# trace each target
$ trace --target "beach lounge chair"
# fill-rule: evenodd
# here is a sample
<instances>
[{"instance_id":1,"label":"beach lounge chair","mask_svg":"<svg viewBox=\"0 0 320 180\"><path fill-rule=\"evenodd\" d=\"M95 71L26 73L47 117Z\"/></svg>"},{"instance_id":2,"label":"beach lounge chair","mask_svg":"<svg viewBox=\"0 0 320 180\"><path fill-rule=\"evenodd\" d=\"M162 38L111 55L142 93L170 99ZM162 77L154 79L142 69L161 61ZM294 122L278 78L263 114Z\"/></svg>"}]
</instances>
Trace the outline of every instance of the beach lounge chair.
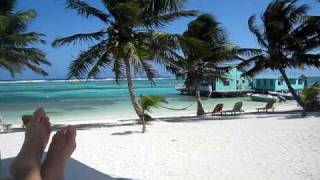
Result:
<instances>
[{"instance_id":1,"label":"beach lounge chair","mask_svg":"<svg viewBox=\"0 0 320 180\"><path fill-rule=\"evenodd\" d=\"M265 107L261 108L257 108L257 110L258 112L263 111L268 112L269 109L272 110L273 113L275 108L274 109L274 105L275 101L268 101Z\"/></svg>"},{"instance_id":2,"label":"beach lounge chair","mask_svg":"<svg viewBox=\"0 0 320 180\"><path fill-rule=\"evenodd\" d=\"M232 115L236 115L236 113L240 113L240 114L245 111L242 110L242 108L243 102L239 102L235 103L235 104L232 110L228 110L224 111L221 112L222 116L223 114L227 115L227 113L230 113Z\"/></svg>"},{"instance_id":3,"label":"beach lounge chair","mask_svg":"<svg viewBox=\"0 0 320 180\"><path fill-rule=\"evenodd\" d=\"M5 124L3 121L3 119L0 115L0 132L5 132L9 131L11 126L13 125L11 124Z\"/></svg>"},{"instance_id":4,"label":"beach lounge chair","mask_svg":"<svg viewBox=\"0 0 320 180\"><path fill-rule=\"evenodd\" d=\"M216 114L217 113L218 113L222 114L223 104L221 103L219 104L217 104L214 108L211 114L212 114L212 116Z\"/></svg>"}]
</instances>

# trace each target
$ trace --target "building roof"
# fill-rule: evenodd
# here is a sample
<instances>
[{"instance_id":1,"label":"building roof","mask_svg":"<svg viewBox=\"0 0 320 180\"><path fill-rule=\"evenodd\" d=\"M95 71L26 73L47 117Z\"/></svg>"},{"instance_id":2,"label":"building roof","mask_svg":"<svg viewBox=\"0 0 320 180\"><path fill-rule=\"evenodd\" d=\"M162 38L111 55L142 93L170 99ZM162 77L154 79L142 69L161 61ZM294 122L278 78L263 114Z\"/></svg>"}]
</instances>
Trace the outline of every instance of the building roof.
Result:
<instances>
[{"instance_id":1,"label":"building roof","mask_svg":"<svg viewBox=\"0 0 320 180\"><path fill-rule=\"evenodd\" d=\"M280 79L283 77L279 74L260 74L256 76L255 79ZM303 74L287 74L287 77L290 79L295 79L303 78L307 77Z\"/></svg>"}]
</instances>

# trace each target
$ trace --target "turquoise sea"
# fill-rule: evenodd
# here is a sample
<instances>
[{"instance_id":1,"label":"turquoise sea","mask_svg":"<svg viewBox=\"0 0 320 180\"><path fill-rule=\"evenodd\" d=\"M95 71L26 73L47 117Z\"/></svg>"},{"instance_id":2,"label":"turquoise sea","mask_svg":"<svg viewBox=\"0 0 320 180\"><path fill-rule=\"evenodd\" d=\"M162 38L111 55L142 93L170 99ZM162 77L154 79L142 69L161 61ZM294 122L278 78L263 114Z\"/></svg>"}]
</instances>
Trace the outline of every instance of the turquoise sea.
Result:
<instances>
[{"instance_id":1,"label":"turquoise sea","mask_svg":"<svg viewBox=\"0 0 320 180\"><path fill-rule=\"evenodd\" d=\"M131 104L126 85L126 80L117 85L114 80L107 80L74 82L62 81L57 80L55 81L29 81L7 82L0 82L0 114L7 123L21 123L21 116L25 114L31 114L34 109L38 107L44 107L48 113L52 122L71 121L85 120L89 122L98 119L106 121L112 118L137 118ZM175 85L183 83L181 80L169 79L156 79L156 86L152 86L147 80L142 79L134 81L136 95L145 94L161 95L166 97L169 103L167 106L175 108L182 108L192 104L193 106L184 111L174 111L161 108L153 110L153 115L160 116L169 116L173 114L180 114L194 112L196 108L195 103L195 98L191 96L180 95L175 89ZM253 108L262 106L265 103L254 102L245 97L239 98L204 98L203 103L206 111L210 111L215 104L223 102L226 108L231 108L234 103L239 100L244 101L244 108Z\"/></svg>"}]
</instances>

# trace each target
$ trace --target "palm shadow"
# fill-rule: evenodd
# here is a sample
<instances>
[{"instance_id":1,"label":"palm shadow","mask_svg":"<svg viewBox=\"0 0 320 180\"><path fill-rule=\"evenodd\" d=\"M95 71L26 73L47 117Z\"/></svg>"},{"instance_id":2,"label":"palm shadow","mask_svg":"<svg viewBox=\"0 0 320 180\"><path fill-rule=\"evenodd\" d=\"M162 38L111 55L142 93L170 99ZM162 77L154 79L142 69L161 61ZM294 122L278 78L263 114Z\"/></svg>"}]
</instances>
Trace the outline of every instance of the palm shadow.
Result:
<instances>
[{"instance_id":1,"label":"palm shadow","mask_svg":"<svg viewBox=\"0 0 320 180\"><path fill-rule=\"evenodd\" d=\"M131 180L133 179L125 178L119 178L113 177L107 174L105 174L76 160L72 158L71 157L67 163L65 170L65 180L75 180L73 179L82 180L86 180L90 179L99 180ZM10 177L9 168L11 163L14 158L8 158L6 159L0 160L0 180L4 180L11 179Z\"/></svg>"},{"instance_id":2,"label":"palm shadow","mask_svg":"<svg viewBox=\"0 0 320 180\"><path fill-rule=\"evenodd\" d=\"M126 131L122 132L119 132L113 133L110 135L117 136L127 135L136 134L140 134L143 132L139 131Z\"/></svg>"}]
</instances>

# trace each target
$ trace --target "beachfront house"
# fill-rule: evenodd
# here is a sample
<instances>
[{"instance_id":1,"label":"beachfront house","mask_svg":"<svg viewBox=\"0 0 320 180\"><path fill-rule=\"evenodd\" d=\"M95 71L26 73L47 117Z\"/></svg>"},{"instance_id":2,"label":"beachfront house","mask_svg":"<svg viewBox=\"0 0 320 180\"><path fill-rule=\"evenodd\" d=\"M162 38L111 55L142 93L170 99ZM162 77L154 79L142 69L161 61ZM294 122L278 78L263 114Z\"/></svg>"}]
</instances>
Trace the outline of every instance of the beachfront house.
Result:
<instances>
[{"instance_id":1,"label":"beachfront house","mask_svg":"<svg viewBox=\"0 0 320 180\"><path fill-rule=\"evenodd\" d=\"M254 79L254 87L257 92L267 93L269 91L283 92L287 92L288 90L288 88L282 76L278 75L274 75L270 74L271 75L264 75L256 76ZM288 77L293 88L298 91L302 91L304 89L305 85L306 77L303 75L288 75Z\"/></svg>"},{"instance_id":2,"label":"beachfront house","mask_svg":"<svg viewBox=\"0 0 320 180\"><path fill-rule=\"evenodd\" d=\"M214 78L207 81L202 81L200 85L200 91L202 95L207 96L212 89L212 94L210 95L216 97L227 96L237 96L246 94L247 92L251 92L253 91L252 86L254 81L250 78L241 76L245 71L244 69L238 68L235 67L225 74L223 78L221 79ZM188 89L183 85L179 85L175 88L183 94L192 94L194 93L194 89L192 87Z\"/></svg>"},{"instance_id":3,"label":"beachfront house","mask_svg":"<svg viewBox=\"0 0 320 180\"><path fill-rule=\"evenodd\" d=\"M242 77L242 74L246 71L238 67L237 69L236 67L232 69L229 72L224 75L224 78L220 79L213 79L209 81L206 81L202 82L200 87L201 93L207 93L209 89L209 85L211 85L212 89L212 94L218 96L231 96L244 94L252 91L252 84L253 82L251 78L246 77Z\"/></svg>"}]
</instances>

